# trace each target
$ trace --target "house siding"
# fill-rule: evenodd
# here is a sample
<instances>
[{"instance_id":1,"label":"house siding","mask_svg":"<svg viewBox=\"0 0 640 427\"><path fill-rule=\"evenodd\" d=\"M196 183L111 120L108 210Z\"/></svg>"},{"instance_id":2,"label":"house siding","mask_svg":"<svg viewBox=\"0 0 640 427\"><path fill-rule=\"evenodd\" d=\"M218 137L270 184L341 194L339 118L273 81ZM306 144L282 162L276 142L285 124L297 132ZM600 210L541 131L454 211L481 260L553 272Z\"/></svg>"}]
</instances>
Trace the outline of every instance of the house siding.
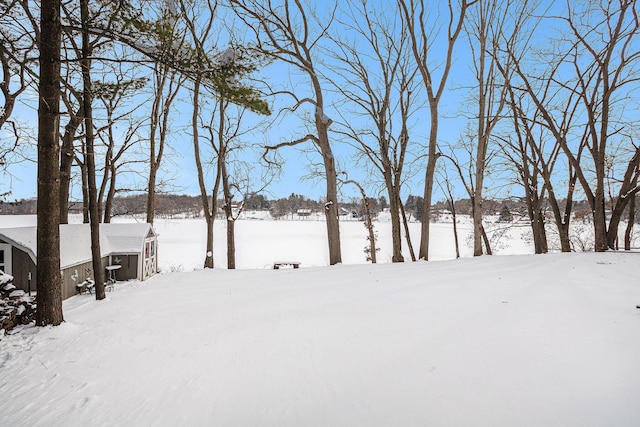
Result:
<instances>
[{"instance_id":1,"label":"house siding","mask_svg":"<svg viewBox=\"0 0 640 427\"><path fill-rule=\"evenodd\" d=\"M122 252L110 252L102 257L102 267L105 274L105 281L109 278L108 271L104 268L108 265L117 263L121 265L120 269L113 271L116 281L123 281L133 279L145 280L143 272L146 263L144 249L147 242L152 241L149 251L153 256L153 271L147 271L151 275L157 273L157 237L154 231L150 228L144 241L140 243L140 252L138 253L127 250ZM16 245L12 238L0 238L0 244L11 246L11 273L14 277L14 286L27 292L30 286L32 292L37 291L37 266L31 258L28 249L23 248L20 243ZM93 279L92 262L88 260L61 269L62 289L62 298L66 299L77 294L77 284L83 282L87 276L87 270ZM29 273L31 273L31 279L29 287Z\"/></svg>"},{"instance_id":2,"label":"house siding","mask_svg":"<svg viewBox=\"0 0 640 427\"><path fill-rule=\"evenodd\" d=\"M29 273L31 273L31 291L35 291L37 288L37 272L35 264L27 253L13 246L12 249L12 274L14 278L13 283L16 287L18 289L24 290L25 292L29 292Z\"/></svg>"},{"instance_id":3,"label":"house siding","mask_svg":"<svg viewBox=\"0 0 640 427\"><path fill-rule=\"evenodd\" d=\"M92 262L88 261L77 265L68 267L61 270L62 282L62 298L63 300L77 294L77 289L76 285L83 282L87 277L87 271L89 276L93 278L92 270L93 270Z\"/></svg>"},{"instance_id":4,"label":"house siding","mask_svg":"<svg viewBox=\"0 0 640 427\"><path fill-rule=\"evenodd\" d=\"M123 281L138 278L138 255L132 254L113 254L111 258L112 258L112 264L116 264L115 259L118 258L120 262L121 268L115 271L115 277L117 281Z\"/></svg>"},{"instance_id":5,"label":"house siding","mask_svg":"<svg viewBox=\"0 0 640 427\"><path fill-rule=\"evenodd\" d=\"M37 270L36 266L28 255L23 251L13 246L12 251L12 274L14 278L13 284L18 288L28 293L29 289L28 275L31 271L31 292L37 291ZM77 294L77 284L83 282L87 276L87 270L89 275L93 279L93 266L91 261L68 267L61 270L62 284L62 299L66 299ZM116 280L123 281L137 278L138 268L138 255L118 255L121 261L122 268L116 271ZM103 257L102 262L103 269L108 265L109 257ZM108 272L105 271L105 279L108 279Z\"/></svg>"}]
</instances>

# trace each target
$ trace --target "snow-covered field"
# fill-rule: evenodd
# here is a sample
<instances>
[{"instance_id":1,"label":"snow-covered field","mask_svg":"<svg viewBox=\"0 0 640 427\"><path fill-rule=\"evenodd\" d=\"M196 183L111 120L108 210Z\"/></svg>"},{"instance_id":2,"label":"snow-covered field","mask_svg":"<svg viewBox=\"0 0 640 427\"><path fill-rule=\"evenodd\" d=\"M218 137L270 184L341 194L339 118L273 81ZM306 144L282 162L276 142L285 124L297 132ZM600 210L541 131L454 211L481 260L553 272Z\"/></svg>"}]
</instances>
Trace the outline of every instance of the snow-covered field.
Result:
<instances>
[{"instance_id":1,"label":"snow-covered field","mask_svg":"<svg viewBox=\"0 0 640 427\"><path fill-rule=\"evenodd\" d=\"M564 426L640 426L640 309L640 253L532 254L528 243L519 238L524 230L511 230L499 248L503 256L455 259L450 225L436 224L431 262L368 265L364 263L365 230L361 223L342 223L344 265L327 267L323 222L239 220L237 227L238 270L202 270L204 222L200 220L158 220L162 273L145 282L119 283L106 301L96 302L87 294L64 301L66 323L56 328L26 327L0 341L0 426ZM378 223L382 261L389 260L387 223ZM272 262L281 259L301 261L302 269L271 270ZM216 262L224 266L224 227L217 229ZM470 255L468 245L462 236L463 255Z\"/></svg>"},{"instance_id":2,"label":"snow-covered field","mask_svg":"<svg viewBox=\"0 0 640 427\"><path fill-rule=\"evenodd\" d=\"M254 219L261 216L250 212L246 214L253 219L236 221L236 264L238 269L259 269L272 267L275 261L299 261L302 267L325 266L329 264L329 257L326 236L326 225L323 221L311 220L266 220ZM164 271L190 271L202 267L206 252L206 222L202 219L161 219L156 219L154 226L159 236L159 266ZM510 226L503 224L488 224L490 228L496 230L505 229L503 233L496 231L493 235L493 250L499 254L533 254L531 239L527 239L530 228L524 225ZM341 221L340 229L343 264L362 264L366 262L364 248L368 245L367 232L361 221ZM450 221L431 225L430 260L446 260L455 258L455 242ZM378 263L391 262L391 225L384 219L373 224L378 235ZM227 268L225 220L216 220L214 234L214 256L216 267ZM458 229L461 257L470 257L473 253L470 239L473 228L467 216L459 218ZM6 227L36 225L36 217L32 215L0 216L0 228ZM420 223L414 222L409 224L415 255L419 250ZM403 239L403 255L410 261L410 253L407 244ZM137 219L129 218L115 218L113 222L131 222ZM71 216L70 222L82 222L81 216Z\"/></svg>"}]
</instances>

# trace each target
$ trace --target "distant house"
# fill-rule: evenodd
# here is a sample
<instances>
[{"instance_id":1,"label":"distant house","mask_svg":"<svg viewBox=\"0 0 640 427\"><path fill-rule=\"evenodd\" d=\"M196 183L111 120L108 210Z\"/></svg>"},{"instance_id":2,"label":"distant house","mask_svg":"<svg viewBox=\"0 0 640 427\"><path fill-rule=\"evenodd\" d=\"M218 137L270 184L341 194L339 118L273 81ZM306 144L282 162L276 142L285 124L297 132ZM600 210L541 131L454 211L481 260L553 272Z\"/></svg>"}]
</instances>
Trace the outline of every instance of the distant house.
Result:
<instances>
[{"instance_id":1,"label":"distant house","mask_svg":"<svg viewBox=\"0 0 640 427\"><path fill-rule=\"evenodd\" d=\"M307 208L298 208L296 214L297 212L298 217L307 217L311 216L312 212L312 210Z\"/></svg>"},{"instance_id":2,"label":"distant house","mask_svg":"<svg viewBox=\"0 0 640 427\"><path fill-rule=\"evenodd\" d=\"M144 280L157 272L157 253L158 249L157 236L151 224L141 223L110 223L100 225L100 235L102 264L105 269L105 279L110 276L105 267L119 265L113 272L116 280L124 280L133 279ZM19 289L27 291L30 285L32 291L37 290L37 253L36 226L0 229L0 269L14 277L13 284ZM88 224L60 224L60 256L62 281L62 296L64 300L76 294L76 285L88 277L93 277L93 272L90 239L90 229Z\"/></svg>"}]
</instances>

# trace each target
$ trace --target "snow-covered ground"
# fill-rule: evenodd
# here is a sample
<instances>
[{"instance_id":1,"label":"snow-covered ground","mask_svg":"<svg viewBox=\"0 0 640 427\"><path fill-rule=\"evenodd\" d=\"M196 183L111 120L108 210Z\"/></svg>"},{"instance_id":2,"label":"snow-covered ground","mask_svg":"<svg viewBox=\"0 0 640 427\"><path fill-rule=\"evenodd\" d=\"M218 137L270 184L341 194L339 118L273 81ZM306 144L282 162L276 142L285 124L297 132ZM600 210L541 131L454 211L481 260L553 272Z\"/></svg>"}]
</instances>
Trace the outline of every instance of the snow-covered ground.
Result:
<instances>
[{"instance_id":1,"label":"snow-covered ground","mask_svg":"<svg viewBox=\"0 0 640 427\"><path fill-rule=\"evenodd\" d=\"M270 268L275 261L299 261L302 267L326 266L329 262L325 222L316 220L271 220L256 212L244 212L249 219L236 221L236 266L240 269ZM162 271L189 271L203 267L206 252L206 224L204 220L183 218L169 219L156 219L154 226L159 236L159 266ZM526 237L530 234L530 228L523 224L513 225L490 223L486 226L494 231L493 248L497 254L533 254L531 239ZM362 264L366 262L365 248L368 244L367 237L368 233L361 221L343 220L340 226L343 264ZM451 221L431 224L430 260L446 260L455 258L455 242ZM378 239L378 262L383 263L391 262L392 255L390 222L384 220L385 216L381 214L382 220L374 223ZM216 220L214 234L214 256L216 267L227 268L225 220ZM460 252L462 257L472 256L471 240L472 226L468 217L460 216L458 226ZM0 228L17 226L36 225L35 215L11 216L0 216ZM415 255L419 250L420 224L412 221L409 225ZM403 253L407 261L411 259L407 242L403 239ZM144 221L144 218L137 219L128 218L114 218L114 222ZM82 222L81 216L71 216L70 222Z\"/></svg>"},{"instance_id":2,"label":"snow-covered ground","mask_svg":"<svg viewBox=\"0 0 640 427\"><path fill-rule=\"evenodd\" d=\"M530 244L519 238L524 230L510 230L498 251L502 256L443 260L454 256L451 226L436 224L432 256L439 261L398 264L364 265L365 230L361 223L342 223L344 265L327 267L323 223L310 221L238 221L237 228L238 270L201 270L203 220L158 220L162 273L145 282L118 283L106 301L96 302L87 294L64 301L66 323L56 328L24 327L0 342L0 426L522 426L640 426L640 309L640 253L513 255L531 253ZM278 258L302 261L302 269L274 270L268 267ZM383 262L389 259L387 223L378 223ZM216 262L224 266L224 227L217 229ZM463 256L470 252L462 236Z\"/></svg>"}]
</instances>

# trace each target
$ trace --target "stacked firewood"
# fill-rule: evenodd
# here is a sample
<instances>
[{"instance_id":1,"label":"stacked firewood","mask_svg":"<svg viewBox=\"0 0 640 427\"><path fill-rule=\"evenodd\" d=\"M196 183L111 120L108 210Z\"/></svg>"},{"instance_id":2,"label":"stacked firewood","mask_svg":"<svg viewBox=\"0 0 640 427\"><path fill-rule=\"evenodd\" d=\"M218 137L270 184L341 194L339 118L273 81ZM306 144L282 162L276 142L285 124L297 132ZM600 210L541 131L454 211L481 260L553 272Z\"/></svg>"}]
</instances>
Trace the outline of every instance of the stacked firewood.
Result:
<instances>
[{"instance_id":1,"label":"stacked firewood","mask_svg":"<svg viewBox=\"0 0 640 427\"><path fill-rule=\"evenodd\" d=\"M23 290L18 290L12 283L12 277L0 271L0 339L4 334L4 332L10 330L17 325L29 323L35 319L36 309L36 304L35 297L27 295Z\"/></svg>"}]
</instances>

